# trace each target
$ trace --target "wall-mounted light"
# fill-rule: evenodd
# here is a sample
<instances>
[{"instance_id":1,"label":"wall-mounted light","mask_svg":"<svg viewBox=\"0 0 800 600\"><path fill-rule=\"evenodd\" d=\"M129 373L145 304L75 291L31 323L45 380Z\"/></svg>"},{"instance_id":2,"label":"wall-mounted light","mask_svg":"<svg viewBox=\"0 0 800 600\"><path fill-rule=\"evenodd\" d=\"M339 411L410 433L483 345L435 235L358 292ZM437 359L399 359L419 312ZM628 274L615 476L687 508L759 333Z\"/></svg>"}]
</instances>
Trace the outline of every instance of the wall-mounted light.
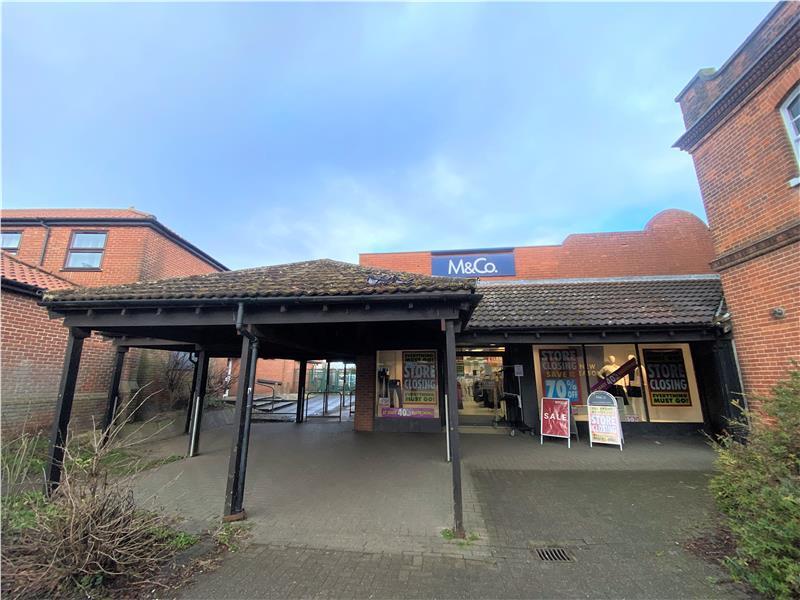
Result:
<instances>
[{"instance_id":1,"label":"wall-mounted light","mask_svg":"<svg viewBox=\"0 0 800 600\"><path fill-rule=\"evenodd\" d=\"M782 307L776 307L772 309L771 313L774 319L781 319L785 317L786 316L786 312L784 308Z\"/></svg>"}]
</instances>

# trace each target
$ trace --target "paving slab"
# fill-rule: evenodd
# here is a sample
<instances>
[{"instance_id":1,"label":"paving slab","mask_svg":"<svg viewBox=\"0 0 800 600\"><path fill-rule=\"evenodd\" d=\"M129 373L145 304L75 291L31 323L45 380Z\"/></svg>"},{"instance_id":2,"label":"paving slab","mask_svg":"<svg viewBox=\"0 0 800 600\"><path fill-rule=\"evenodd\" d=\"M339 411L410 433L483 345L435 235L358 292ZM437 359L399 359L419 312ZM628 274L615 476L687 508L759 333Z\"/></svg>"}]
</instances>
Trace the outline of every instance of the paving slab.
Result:
<instances>
[{"instance_id":1,"label":"paving slab","mask_svg":"<svg viewBox=\"0 0 800 600\"><path fill-rule=\"evenodd\" d=\"M629 439L623 452L610 447L591 448L581 442L569 449L553 440L542 445L530 436L462 435L466 528L479 537L468 545L442 539L440 530L452 524L451 469L444 459L444 435L425 434L353 433L351 424L314 423L302 425L261 422L253 427L245 502L251 529L249 546L226 557L218 570L200 576L180 593L182 598L741 598L719 569L685 553L682 543L708 522L711 505L705 486L713 464L713 453L701 437ZM232 430L222 426L202 433L200 456L163 466L139 477L137 496L183 517L192 528L215 528L221 516ZM565 547L573 561L545 562L538 557L537 547ZM181 451L185 437L158 442L160 452Z\"/></svg>"}]
</instances>

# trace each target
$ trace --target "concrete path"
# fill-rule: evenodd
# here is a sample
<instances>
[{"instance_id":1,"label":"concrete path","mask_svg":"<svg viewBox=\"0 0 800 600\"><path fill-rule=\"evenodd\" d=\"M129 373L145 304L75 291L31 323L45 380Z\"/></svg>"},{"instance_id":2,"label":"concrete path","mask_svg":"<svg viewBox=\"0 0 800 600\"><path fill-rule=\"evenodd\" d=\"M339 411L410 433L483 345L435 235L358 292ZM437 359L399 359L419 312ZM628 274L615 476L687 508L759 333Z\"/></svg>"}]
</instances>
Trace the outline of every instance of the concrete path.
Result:
<instances>
[{"instance_id":1,"label":"concrete path","mask_svg":"<svg viewBox=\"0 0 800 600\"><path fill-rule=\"evenodd\" d=\"M610 447L589 448L584 441L568 450L563 442L549 441L543 446L529 436L463 435L465 516L468 530L480 538L463 547L440 536L441 529L451 526L451 466L444 461L444 436L419 434L354 434L350 424L293 424L263 423L253 426L245 503L252 531L248 548L226 558L218 570L201 576L181 593L184 598L529 598L712 598L737 597L735 588L716 585L723 573L684 552L681 544L707 523L711 503L704 488L714 455L700 438L642 438L629 440L624 453ZM140 477L137 493L141 499L156 493L155 503L186 518L187 528L213 528L220 520L232 431L224 428L203 432L201 456L163 466ZM571 562L541 561L538 548L564 547ZM186 439L178 438L161 443L160 452L181 451Z\"/></svg>"}]
</instances>

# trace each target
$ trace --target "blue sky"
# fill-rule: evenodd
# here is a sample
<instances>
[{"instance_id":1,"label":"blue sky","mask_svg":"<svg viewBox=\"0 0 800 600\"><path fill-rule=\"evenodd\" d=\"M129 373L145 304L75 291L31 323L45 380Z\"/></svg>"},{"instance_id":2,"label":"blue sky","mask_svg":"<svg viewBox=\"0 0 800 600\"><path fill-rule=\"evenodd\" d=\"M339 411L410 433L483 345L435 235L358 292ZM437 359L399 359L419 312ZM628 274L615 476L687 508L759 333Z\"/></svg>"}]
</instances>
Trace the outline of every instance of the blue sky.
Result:
<instances>
[{"instance_id":1,"label":"blue sky","mask_svg":"<svg viewBox=\"0 0 800 600\"><path fill-rule=\"evenodd\" d=\"M2 9L2 191L4 207L134 207L157 215L161 221L232 268L325 257L356 261L358 252L505 246L560 242L568 233L639 229L662 208L679 207L705 216L690 156L670 147L683 131L680 109L673 99L700 67L720 66L769 11L773 4L183 4L5 4Z\"/></svg>"}]
</instances>

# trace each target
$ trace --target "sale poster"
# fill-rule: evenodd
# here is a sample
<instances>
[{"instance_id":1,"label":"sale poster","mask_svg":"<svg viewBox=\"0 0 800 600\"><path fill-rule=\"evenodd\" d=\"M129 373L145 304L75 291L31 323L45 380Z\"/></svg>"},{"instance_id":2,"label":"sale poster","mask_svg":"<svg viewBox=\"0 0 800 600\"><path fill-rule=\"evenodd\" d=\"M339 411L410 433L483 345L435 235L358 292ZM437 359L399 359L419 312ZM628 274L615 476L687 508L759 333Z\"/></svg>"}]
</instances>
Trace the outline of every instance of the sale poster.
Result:
<instances>
[{"instance_id":1,"label":"sale poster","mask_svg":"<svg viewBox=\"0 0 800 600\"><path fill-rule=\"evenodd\" d=\"M540 421L540 443L543 443L543 437L546 436L564 438L570 440L570 400L562 398L550 398L544 397L541 402Z\"/></svg>"},{"instance_id":2,"label":"sale poster","mask_svg":"<svg viewBox=\"0 0 800 600\"><path fill-rule=\"evenodd\" d=\"M643 355L646 368L647 384L649 392L650 404L655 407L684 407L692 405L689 382L682 351L678 349L661 350L649 349L643 349Z\"/></svg>"},{"instance_id":3,"label":"sale poster","mask_svg":"<svg viewBox=\"0 0 800 600\"><path fill-rule=\"evenodd\" d=\"M550 398L560 398L567 399L573 403L579 403L582 395L580 380L580 366L578 350L574 348L566 348L564 349L539 349L539 356L543 387L543 396Z\"/></svg>"}]
</instances>

